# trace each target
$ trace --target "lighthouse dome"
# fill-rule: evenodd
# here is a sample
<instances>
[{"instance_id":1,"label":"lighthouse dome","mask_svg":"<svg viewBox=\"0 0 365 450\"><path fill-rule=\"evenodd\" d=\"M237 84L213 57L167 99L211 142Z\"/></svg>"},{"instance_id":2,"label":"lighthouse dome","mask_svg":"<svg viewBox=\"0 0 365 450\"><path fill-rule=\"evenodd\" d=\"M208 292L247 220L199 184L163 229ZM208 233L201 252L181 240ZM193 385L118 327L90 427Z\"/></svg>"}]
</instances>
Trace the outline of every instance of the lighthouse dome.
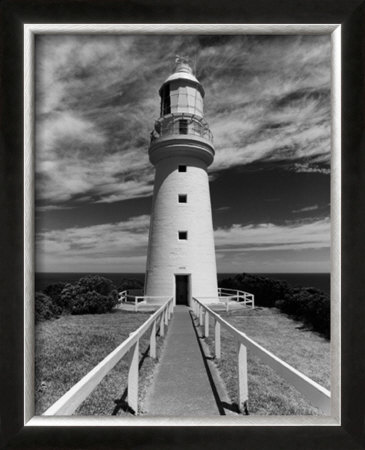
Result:
<instances>
[{"instance_id":1,"label":"lighthouse dome","mask_svg":"<svg viewBox=\"0 0 365 450\"><path fill-rule=\"evenodd\" d=\"M204 97L204 90L202 86L193 73L192 69L185 59L179 57L176 59L174 72L166 79L160 89L160 94L165 84L178 80L185 80L187 85L191 84L196 86L199 90L202 96Z\"/></svg>"}]
</instances>

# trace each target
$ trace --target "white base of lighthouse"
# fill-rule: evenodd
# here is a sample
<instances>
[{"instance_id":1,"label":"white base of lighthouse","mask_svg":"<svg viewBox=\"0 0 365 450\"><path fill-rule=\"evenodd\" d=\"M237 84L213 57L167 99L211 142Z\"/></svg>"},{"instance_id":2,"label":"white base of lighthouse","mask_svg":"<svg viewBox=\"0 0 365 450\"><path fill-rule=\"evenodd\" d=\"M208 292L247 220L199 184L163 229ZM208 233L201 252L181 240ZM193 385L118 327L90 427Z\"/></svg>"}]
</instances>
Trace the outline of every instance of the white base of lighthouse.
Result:
<instances>
[{"instance_id":1,"label":"white base of lighthouse","mask_svg":"<svg viewBox=\"0 0 365 450\"><path fill-rule=\"evenodd\" d=\"M206 303L218 302L217 276L208 175L206 169L207 165L202 159L191 156L184 156L179 151L176 156L165 157L155 163L156 170L147 262L145 296L174 296L176 303L191 304L191 297L197 297ZM179 171L179 165L185 167L187 171ZM184 290L186 290L186 300L184 300Z\"/></svg>"}]
</instances>

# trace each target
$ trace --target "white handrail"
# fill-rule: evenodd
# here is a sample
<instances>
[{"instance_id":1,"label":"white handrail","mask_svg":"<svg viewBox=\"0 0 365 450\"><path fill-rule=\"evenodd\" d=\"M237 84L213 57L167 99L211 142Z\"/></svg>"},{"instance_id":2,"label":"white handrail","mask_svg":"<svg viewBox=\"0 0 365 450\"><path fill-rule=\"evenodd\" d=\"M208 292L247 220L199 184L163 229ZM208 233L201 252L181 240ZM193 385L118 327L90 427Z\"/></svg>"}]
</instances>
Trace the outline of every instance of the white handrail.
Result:
<instances>
[{"instance_id":1,"label":"white handrail","mask_svg":"<svg viewBox=\"0 0 365 450\"><path fill-rule=\"evenodd\" d=\"M242 303L245 305L251 305L252 308L254 308L254 304L255 298L254 294L245 291L232 289L228 288L218 288L218 295L221 297L232 296L231 292L232 293L234 293L233 296L238 303L242 299L243 299Z\"/></svg>"},{"instance_id":2,"label":"white handrail","mask_svg":"<svg viewBox=\"0 0 365 450\"><path fill-rule=\"evenodd\" d=\"M71 415L77 408L97 386L110 371L129 351L133 352L130 364L128 380L128 403L137 415L138 412L138 365L139 343L140 338L145 334L148 329L152 327L152 332L150 338L150 356L155 358L156 338L156 323L160 318L160 335L164 336L164 326L167 325L173 311L173 299L172 297L163 305L135 331L123 342L115 349L49 408L42 414L46 416L63 415Z\"/></svg>"},{"instance_id":3,"label":"white handrail","mask_svg":"<svg viewBox=\"0 0 365 450\"><path fill-rule=\"evenodd\" d=\"M329 391L258 344L245 334L234 327L223 319L216 313L196 298L193 298L193 310L201 325L203 324L202 312L205 311L204 330L205 337L209 335L209 316L213 316L215 323L215 349L216 357L220 359L220 326L222 326L234 336L238 343L238 361L239 407L241 411L247 409L248 396L247 377L247 360L246 349L247 349L273 369L283 378L299 391L307 401L325 413L329 415L331 411L331 395Z\"/></svg>"}]
</instances>

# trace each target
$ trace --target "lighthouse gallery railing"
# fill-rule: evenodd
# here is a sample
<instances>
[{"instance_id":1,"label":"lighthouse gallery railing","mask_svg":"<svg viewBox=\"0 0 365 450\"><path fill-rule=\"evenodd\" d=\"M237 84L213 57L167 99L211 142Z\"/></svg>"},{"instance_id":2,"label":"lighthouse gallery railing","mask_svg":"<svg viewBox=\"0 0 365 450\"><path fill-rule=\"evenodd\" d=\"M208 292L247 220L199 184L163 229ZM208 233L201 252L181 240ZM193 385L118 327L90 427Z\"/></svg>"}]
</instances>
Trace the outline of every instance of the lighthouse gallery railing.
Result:
<instances>
[{"instance_id":1,"label":"lighthouse gallery railing","mask_svg":"<svg viewBox=\"0 0 365 450\"><path fill-rule=\"evenodd\" d=\"M215 358L221 359L221 326L235 338L237 343L238 385L238 401L240 412L247 412L248 404L247 351L247 350L270 367L279 375L300 392L307 401L314 406L319 408L325 415L330 414L331 408L331 395L329 391L270 352L258 344L242 332L238 330L201 302L197 298L193 298L193 313L198 318L200 326L204 327L204 336L209 337L209 317L213 317L214 323L215 347Z\"/></svg>"},{"instance_id":2,"label":"lighthouse gallery railing","mask_svg":"<svg viewBox=\"0 0 365 450\"><path fill-rule=\"evenodd\" d=\"M206 139L211 142L213 142L213 136L206 121L201 117L187 113L180 113L178 114L171 114L156 121L154 129L151 134L151 142L152 142L161 137L173 135L195 135Z\"/></svg>"},{"instance_id":3,"label":"lighthouse gallery railing","mask_svg":"<svg viewBox=\"0 0 365 450\"><path fill-rule=\"evenodd\" d=\"M129 353L130 359L128 375L128 406L137 414L138 412L138 396L139 342L142 336L150 329L150 344L149 353L152 358L156 358L156 340L157 328L159 324L159 335L164 337L165 329L172 315L174 306L173 297L172 297L163 305L145 322L114 350L49 408L43 414L43 416L70 415L75 411L97 386L102 380L121 359Z\"/></svg>"}]
</instances>

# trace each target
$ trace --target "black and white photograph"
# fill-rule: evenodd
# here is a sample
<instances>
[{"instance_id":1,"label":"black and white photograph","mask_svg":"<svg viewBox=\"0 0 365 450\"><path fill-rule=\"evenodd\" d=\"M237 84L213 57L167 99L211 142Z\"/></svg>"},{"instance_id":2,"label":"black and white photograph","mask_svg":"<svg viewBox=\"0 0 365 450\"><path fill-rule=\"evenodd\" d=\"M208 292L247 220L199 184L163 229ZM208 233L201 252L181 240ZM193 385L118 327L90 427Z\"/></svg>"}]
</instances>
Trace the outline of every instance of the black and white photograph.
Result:
<instances>
[{"instance_id":1,"label":"black and white photograph","mask_svg":"<svg viewBox=\"0 0 365 450\"><path fill-rule=\"evenodd\" d=\"M144 417L231 420L244 423L261 416L331 416L333 354L331 312L332 224L331 209L332 113L332 42L330 34L170 34L69 33L41 33L34 37L34 131L35 353L34 402L36 416L116 416L134 421Z\"/></svg>"}]
</instances>

